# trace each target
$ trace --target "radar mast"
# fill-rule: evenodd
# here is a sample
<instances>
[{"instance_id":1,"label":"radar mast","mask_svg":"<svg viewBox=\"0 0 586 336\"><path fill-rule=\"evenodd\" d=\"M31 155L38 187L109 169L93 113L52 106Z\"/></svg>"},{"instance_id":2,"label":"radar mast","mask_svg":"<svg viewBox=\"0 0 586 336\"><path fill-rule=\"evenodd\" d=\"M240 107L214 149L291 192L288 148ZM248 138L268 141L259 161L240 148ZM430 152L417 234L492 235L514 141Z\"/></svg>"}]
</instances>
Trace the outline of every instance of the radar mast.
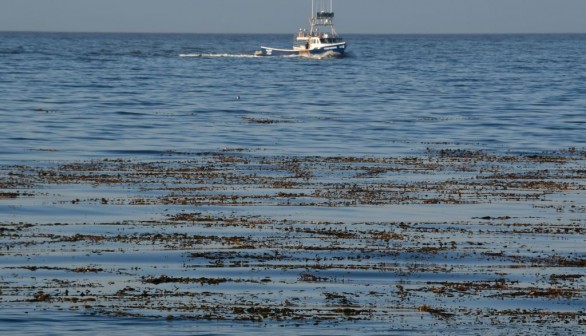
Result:
<instances>
[{"instance_id":1,"label":"radar mast","mask_svg":"<svg viewBox=\"0 0 586 336\"><path fill-rule=\"evenodd\" d=\"M312 0L312 13L310 19L310 24L311 28L310 35L313 36L320 36L322 27L326 30L329 30L332 38L337 37L337 33L335 29L334 22L333 0Z\"/></svg>"}]
</instances>

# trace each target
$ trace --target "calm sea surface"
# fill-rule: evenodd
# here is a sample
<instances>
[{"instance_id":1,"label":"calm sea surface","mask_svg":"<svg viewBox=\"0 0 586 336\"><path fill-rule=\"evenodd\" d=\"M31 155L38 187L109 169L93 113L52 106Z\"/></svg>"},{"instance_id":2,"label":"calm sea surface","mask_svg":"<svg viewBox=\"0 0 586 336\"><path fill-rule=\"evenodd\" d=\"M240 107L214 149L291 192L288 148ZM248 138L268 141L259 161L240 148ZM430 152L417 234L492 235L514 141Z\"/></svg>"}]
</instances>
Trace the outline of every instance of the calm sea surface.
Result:
<instances>
[{"instance_id":1,"label":"calm sea surface","mask_svg":"<svg viewBox=\"0 0 586 336\"><path fill-rule=\"evenodd\" d=\"M586 35L487 35L420 36L348 35L349 56L342 59L315 59L288 57L263 58L252 56L260 46L290 47L291 35L91 34L49 33L0 33L0 168L24 165L31 167L97 159L126 159L141 162L226 150L272 156L424 157L429 150L454 149L478 150L499 155L543 153L549 151L584 149L586 142ZM338 334L434 334L434 328L403 329L423 319L416 313L398 316L394 325L369 321L343 323L336 329L290 323L265 325L250 323L166 321L143 318L114 318L47 309L27 302L13 303L0 309L0 334L40 335L125 335L129 333L190 335L265 334L319 335ZM6 193L3 223L26 221L31 209L39 209L33 220L51 222L68 211L83 211L70 200L51 200L51 190L31 201ZM488 330L476 325L475 334L521 332L525 326L518 324L506 330ZM441 331L447 334L470 334L465 326L453 326L448 321ZM496 216L521 208L521 218L534 218L520 201ZM18 270L6 268L0 274L0 281L9 287L11 274ZM123 215L140 217L143 207L125 207ZM8 266L28 263L15 252L6 262ZM101 199L101 189L87 186L88 199ZM583 224L584 214L568 212L566 220ZM24 288L36 286L36 274L22 278ZM364 207L364 218L372 219L371 207ZM575 208L580 202L561 195ZM112 221L104 211L97 220ZM487 214L466 214L466 220ZM560 215L551 209L551 222ZM66 188L55 191L70 196ZM454 215L453 222L462 220ZM459 213L451 207L449 213Z\"/></svg>"},{"instance_id":2,"label":"calm sea surface","mask_svg":"<svg viewBox=\"0 0 586 336\"><path fill-rule=\"evenodd\" d=\"M24 160L82 159L100 157L156 157L165 152L197 152L231 148L259 149L271 154L326 155L409 155L421 153L427 148L468 148L501 152L531 152L583 146L586 142L586 35L410 36L348 36L350 56L342 59L258 58L250 57L260 45L289 46L292 37L283 35L177 35L0 33L0 159L3 164Z\"/></svg>"}]
</instances>

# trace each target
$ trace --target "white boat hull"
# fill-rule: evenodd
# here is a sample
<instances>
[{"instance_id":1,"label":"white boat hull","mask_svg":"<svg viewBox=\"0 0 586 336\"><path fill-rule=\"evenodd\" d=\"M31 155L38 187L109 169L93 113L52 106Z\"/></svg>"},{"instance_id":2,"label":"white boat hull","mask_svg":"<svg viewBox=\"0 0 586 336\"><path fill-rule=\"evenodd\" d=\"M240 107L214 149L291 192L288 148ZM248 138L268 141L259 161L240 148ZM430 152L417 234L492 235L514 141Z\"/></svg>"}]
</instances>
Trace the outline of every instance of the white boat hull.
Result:
<instances>
[{"instance_id":1,"label":"white boat hull","mask_svg":"<svg viewBox=\"0 0 586 336\"><path fill-rule=\"evenodd\" d=\"M256 54L259 56L294 56L315 55L319 55L327 53L334 53L339 55L339 57L343 57L345 53L346 47L346 43L344 42L342 43L330 44L312 48L308 49L302 48L286 49L276 48L261 46L261 50Z\"/></svg>"},{"instance_id":2,"label":"white boat hull","mask_svg":"<svg viewBox=\"0 0 586 336\"><path fill-rule=\"evenodd\" d=\"M337 33L334 26L333 0L312 0L312 16L309 21L310 23L310 29L308 33L305 29L300 29L296 37L296 41L291 49L274 48L261 46L261 50L256 53L257 56L311 56L315 55L320 56L325 56L344 57L346 49L346 42Z\"/></svg>"}]
</instances>

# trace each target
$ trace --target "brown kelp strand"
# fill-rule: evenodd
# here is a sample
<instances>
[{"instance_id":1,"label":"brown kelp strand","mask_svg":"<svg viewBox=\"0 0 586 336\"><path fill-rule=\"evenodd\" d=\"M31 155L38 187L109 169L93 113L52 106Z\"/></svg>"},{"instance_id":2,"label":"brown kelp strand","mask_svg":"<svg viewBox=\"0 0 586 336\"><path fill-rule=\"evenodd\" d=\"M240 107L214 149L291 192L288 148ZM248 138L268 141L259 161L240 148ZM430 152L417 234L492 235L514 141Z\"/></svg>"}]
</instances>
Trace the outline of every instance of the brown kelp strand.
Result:
<instances>
[{"instance_id":1,"label":"brown kelp strand","mask_svg":"<svg viewBox=\"0 0 586 336\"><path fill-rule=\"evenodd\" d=\"M0 218L0 304L26 304L45 309L68 309L116 317L156 317L166 319L194 319L246 321L389 321L400 315L454 325L557 324L572 332L584 326L586 249L584 244L586 225L586 153L573 149L530 155L499 155L477 151L444 149L413 157L324 157L266 156L246 150L229 150L210 153L171 153L161 162L112 158L92 161L54 162L0 167L0 203L8 214ZM257 124L273 121L248 120Z\"/></svg>"}]
</instances>

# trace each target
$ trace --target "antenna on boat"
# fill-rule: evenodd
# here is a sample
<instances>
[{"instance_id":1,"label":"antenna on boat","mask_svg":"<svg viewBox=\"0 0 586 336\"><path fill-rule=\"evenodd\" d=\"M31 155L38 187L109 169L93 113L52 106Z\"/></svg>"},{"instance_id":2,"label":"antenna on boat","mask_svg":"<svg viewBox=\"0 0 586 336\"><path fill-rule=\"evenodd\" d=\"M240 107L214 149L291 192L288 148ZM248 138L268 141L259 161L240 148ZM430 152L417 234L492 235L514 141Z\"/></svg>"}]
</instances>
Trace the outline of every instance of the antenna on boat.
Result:
<instances>
[{"instance_id":1,"label":"antenna on boat","mask_svg":"<svg viewBox=\"0 0 586 336\"><path fill-rule=\"evenodd\" d=\"M337 34L334 25L334 21L333 0L311 0L311 15L309 18L310 29L308 34L305 29L300 29L295 38L294 44L292 49L282 49L265 47L261 46L261 50L257 53L261 56L286 55L300 55L304 56L308 55L333 53L343 57L346 49L346 43L344 39Z\"/></svg>"}]
</instances>

